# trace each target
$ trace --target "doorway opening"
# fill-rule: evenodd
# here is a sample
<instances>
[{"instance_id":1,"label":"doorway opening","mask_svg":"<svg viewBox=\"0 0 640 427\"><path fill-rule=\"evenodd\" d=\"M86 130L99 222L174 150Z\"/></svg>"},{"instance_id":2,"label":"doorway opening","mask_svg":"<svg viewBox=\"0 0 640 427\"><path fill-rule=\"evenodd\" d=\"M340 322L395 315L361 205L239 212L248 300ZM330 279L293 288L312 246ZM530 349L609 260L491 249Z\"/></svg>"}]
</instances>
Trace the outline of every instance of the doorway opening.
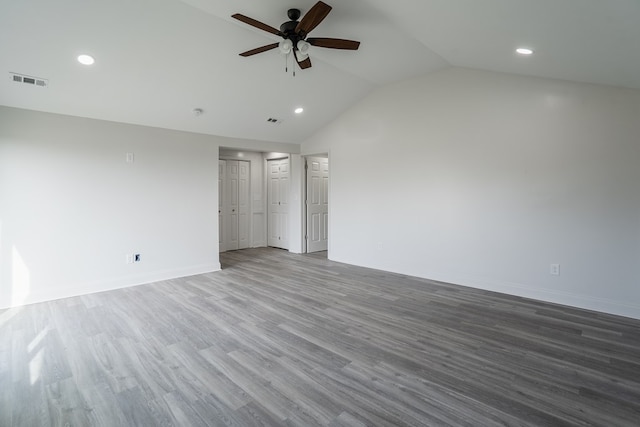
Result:
<instances>
[{"instance_id":1,"label":"doorway opening","mask_svg":"<svg viewBox=\"0 0 640 427\"><path fill-rule=\"evenodd\" d=\"M220 147L219 153L218 216L219 252L241 249L271 246L301 252L302 228L302 208L300 201L302 175L292 172L292 165L300 169L300 158L289 153L261 151L254 151L243 149Z\"/></svg>"}]
</instances>

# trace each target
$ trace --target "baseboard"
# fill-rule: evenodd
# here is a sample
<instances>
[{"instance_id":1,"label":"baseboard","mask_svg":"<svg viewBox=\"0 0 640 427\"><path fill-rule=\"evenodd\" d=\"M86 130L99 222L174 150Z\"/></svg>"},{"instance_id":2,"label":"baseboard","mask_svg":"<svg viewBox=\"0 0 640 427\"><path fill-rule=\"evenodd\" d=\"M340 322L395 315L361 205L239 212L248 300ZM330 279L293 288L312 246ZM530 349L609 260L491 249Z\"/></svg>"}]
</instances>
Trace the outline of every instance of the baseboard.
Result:
<instances>
[{"instance_id":1,"label":"baseboard","mask_svg":"<svg viewBox=\"0 0 640 427\"><path fill-rule=\"evenodd\" d=\"M557 304L632 318L640 320L640 306L634 304L630 304L608 299L600 298L541 288L532 288L521 284L515 283L496 282L483 280L465 279L461 280L448 280L447 283L511 295Z\"/></svg>"},{"instance_id":2,"label":"baseboard","mask_svg":"<svg viewBox=\"0 0 640 427\"><path fill-rule=\"evenodd\" d=\"M141 285L166 280L213 272L221 270L220 262L215 263L190 266L178 269L155 271L137 275L133 275L104 280L76 284L65 288L57 288L49 292L32 292L20 305L24 305L95 293ZM10 308L11 306L0 305L0 309Z\"/></svg>"},{"instance_id":3,"label":"baseboard","mask_svg":"<svg viewBox=\"0 0 640 427\"><path fill-rule=\"evenodd\" d=\"M583 295L542 288L534 288L518 283L492 281L475 277L459 276L442 273L442 275L434 274L429 277L404 271L385 270L396 274L410 275L434 281L468 287L546 302L615 315L627 317L640 320L640 305ZM330 257L331 260L374 269L381 269L379 267L351 262L343 259Z\"/></svg>"}]
</instances>

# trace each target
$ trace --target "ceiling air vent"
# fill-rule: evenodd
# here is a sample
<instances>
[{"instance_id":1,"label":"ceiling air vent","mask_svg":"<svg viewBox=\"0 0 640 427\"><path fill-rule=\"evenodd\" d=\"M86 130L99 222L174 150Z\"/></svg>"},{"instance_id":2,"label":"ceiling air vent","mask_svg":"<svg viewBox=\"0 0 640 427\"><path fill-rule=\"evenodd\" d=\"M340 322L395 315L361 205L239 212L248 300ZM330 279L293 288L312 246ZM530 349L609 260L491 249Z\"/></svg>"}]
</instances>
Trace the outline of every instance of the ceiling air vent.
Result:
<instances>
[{"instance_id":1,"label":"ceiling air vent","mask_svg":"<svg viewBox=\"0 0 640 427\"><path fill-rule=\"evenodd\" d=\"M267 122L274 124L278 124L282 123L282 120L274 118L269 118L268 117Z\"/></svg>"},{"instance_id":2,"label":"ceiling air vent","mask_svg":"<svg viewBox=\"0 0 640 427\"><path fill-rule=\"evenodd\" d=\"M11 80L17 83L21 83L29 85L43 87L47 87L49 83L47 79L36 77L10 72L10 76Z\"/></svg>"}]
</instances>

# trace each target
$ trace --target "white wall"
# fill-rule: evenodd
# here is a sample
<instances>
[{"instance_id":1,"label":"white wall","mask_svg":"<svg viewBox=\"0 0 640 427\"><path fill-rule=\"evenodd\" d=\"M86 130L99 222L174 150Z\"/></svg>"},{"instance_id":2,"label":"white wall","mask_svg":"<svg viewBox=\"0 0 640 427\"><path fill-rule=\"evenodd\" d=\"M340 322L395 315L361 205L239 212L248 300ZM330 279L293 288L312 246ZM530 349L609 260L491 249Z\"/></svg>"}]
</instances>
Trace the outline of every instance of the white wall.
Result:
<instances>
[{"instance_id":1,"label":"white wall","mask_svg":"<svg viewBox=\"0 0 640 427\"><path fill-rule=\"evenodd\" d=\"M0 107L0 308L205 272L219 269L217 215L218 149L220 145L252 147L259 150L282 149L283 145L209 136ZM135 264L125 264L125 254L140 253L143 261ZM127 152L134 153L135 163L125 163Z\"/></svg>"},{"instance_id":2,"label":"white wall","mask_svg":"<svg viewBox=\"0 0 640 427\"><path fill-rule=\"evenodd\" d=\"M640 318L640 91L453 68L378 90L303 144L302 154L329 151L331 164L330 211L331 259L349 263ZM550 263L561 264L560 276L549 275Z\"/></svg>"}]
</instances>

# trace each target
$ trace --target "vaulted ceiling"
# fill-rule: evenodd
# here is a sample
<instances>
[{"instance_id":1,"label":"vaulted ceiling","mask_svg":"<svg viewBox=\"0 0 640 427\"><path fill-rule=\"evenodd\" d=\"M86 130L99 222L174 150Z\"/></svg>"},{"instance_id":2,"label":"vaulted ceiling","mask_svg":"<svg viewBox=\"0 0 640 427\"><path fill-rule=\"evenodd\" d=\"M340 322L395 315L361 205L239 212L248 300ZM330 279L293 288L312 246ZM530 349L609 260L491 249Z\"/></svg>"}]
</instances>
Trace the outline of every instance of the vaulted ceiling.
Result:
<instances>
[{"instance_id":1,"label":"vaulted ceiling","mask_svg":"<svg viewBox=\"0 0 640 427\"><path fill-rule=\"evenodd\" d=\"M310 54L313 66L308 69L285 72L285 58L277 49L244 59L238 53L280 40L277 36L259 30L231 18L232 13L241 13L278 28L286 19L287 8L300 8L303 15L316 0L19 0L0 3L0 69L6 76L0 80L0 105L209 134L259 140L300 143L376 87L454 66L640 89L640 0L373 0L325 1L334 7L328 17L312 32L312 36L352 39L362 43L358 52L313 48ZM11 72L49 80L46 88L11 81ZM84 52L97 58L93 66L80 66L75 57ZM513 53L520 45L534 49L534 55L524 57ZM300 105L305 112L297 115L292 111ZM193 112L197 107L205 112L197 117ZM267 118L278 118L279 123L269 123Z\"/></svg>"}]
</instances>

